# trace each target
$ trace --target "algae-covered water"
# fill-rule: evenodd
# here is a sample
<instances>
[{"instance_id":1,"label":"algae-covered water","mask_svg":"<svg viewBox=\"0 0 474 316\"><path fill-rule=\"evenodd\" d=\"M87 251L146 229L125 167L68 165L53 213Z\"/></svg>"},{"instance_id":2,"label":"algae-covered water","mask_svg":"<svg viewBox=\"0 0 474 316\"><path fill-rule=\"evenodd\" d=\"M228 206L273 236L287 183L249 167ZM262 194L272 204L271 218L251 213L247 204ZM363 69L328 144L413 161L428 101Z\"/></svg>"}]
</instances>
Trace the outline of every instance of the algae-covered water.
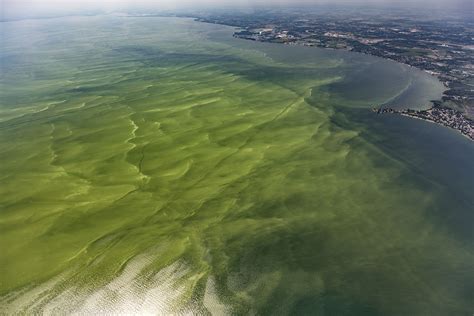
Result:
<instances>
[{"instance_id":1,"label":"algae-covered water","mask_svg":"<svg viewBox=\"0 0 474 316\"><path fill-rule=\"evenodd\" d=\"M378 104L426 106L441 95L443 87L436 79L414 69L377 58L345 52L250 42L232 38L232 28L175 18L141 18L102 16L1 22L0 133L0 308L2 313L85 314L182 314L335 315L471 315L474 310L473 182L474 144L454 131L430 123L397 116L376 116L369 108Z\"/></svg>"}]
</instances>

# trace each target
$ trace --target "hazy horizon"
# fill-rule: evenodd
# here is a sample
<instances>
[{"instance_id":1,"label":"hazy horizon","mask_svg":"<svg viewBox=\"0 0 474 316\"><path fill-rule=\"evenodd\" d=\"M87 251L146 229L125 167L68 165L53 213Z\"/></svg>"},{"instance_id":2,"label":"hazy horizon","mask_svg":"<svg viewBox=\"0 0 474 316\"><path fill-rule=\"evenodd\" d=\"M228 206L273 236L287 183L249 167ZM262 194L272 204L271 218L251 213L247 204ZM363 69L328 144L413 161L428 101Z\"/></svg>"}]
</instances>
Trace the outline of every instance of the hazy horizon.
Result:
<instances>
[{"instance_id":1,"label":"hazy horizon","mask_svg":"<svg viewBox=\"0 0 474 316\"><path fill-rule=\"evenodd\" d=\"M64 0L3 0L1 3L1 19L5 20L13 18L51 16L63 14L80 14L89 12L123 12L129 10L147 10L164 11L188 9L201 9L203 10L225 8L248 9L265 7L270 8L306 6L337 5L365 5L377 7L384 6L396 6L405 7L422 6L429 4L429 11L446 8L463 10L469 12L473 6L472 1L466 0L458 0L454 1L438 0L431 1L425 0L331 0L299 0L295 1L283 0L223 0L219 1L213 0L186 0L182 1L166 0L155 1L151 0L139 0L135 1L127 0L110 0L97 2L92 0L76 0L72 1Z\"/></svg>"}]
</instances>

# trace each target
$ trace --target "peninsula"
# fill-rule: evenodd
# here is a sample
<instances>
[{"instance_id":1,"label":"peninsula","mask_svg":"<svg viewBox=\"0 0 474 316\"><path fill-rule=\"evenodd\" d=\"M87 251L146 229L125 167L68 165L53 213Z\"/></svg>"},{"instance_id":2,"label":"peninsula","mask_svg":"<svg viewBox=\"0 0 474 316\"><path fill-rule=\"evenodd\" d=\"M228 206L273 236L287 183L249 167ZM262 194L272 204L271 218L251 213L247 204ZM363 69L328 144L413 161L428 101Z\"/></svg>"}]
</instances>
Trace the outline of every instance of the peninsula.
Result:
<instances>
[{"instance_id":1,"label":"peninsula","mask_svg":"<svg viewBox=\"0 0 474 316\"><path fill-rule=\"evenodd\" d=\"M234 33L234 37L248 40L296 45L312 46L324 48L341 49L367 54L389 59L418 68L436 77L445 85L446 89L441 100L436 101L436 105L431 109L425 111L403 110L400 114L420 117L458 130L472 139L472 121L474 117L474 21L467 15L454 17L447 13L443 16L431 16L428 12L415 15L407 10L387 11L369 10L363 14L355 14L349 10L325 9L320 8L316 10L296 10L283 12L276 10L263 10L250 13L220 13L187 15L198 21L232 26L240 28Z\"/></svg>"},{"instance_id":2,"label":"peninsula","mask_svg":"<svg viewBox=\"0 0 474 316\"><path fill-rule=\"evenodd\" d=\"M378 114L383 114L388 113L397 114L436 123L459 131L465 136L474 141L474 122L458 111L453 109L441 106L440 104L435 102L432 108L425 110L421 110L405 109L401 110L390 108L373 108L372 111Z\"/></svg>"}]
</instances>

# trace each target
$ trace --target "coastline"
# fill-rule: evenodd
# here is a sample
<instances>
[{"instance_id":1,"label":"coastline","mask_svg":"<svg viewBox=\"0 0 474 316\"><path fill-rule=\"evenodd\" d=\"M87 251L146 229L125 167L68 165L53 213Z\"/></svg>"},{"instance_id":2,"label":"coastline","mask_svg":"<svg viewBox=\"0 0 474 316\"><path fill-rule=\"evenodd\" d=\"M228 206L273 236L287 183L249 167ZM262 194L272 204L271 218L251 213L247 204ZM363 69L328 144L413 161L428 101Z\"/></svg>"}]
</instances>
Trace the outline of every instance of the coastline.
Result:
<instances>
[{"instance_id":1,"label":"coastline","mask_svg":"<svg viewBox=\"0 0 474 316\"><path fill-rule=\"evenodd\" d=\"M430 122L456 130L472 141L474 141L474 122L461 112L446 106L441 106L443 99L446 95L444 92L440 100L432 100L431 102L433 106L425 110L414 110L414 107L408 107L404 110L397 110L390 108L382 109L383 105L372 109L378 114L387 113L397 114ZM276 42L252 38L242 36L238 36L238 32L243 30L243 28L234 25L222 23L218 23L199 18L194 16L193 18L196 22L216 24L234 27L234 32L233 37L240 39L265 43L269 43L300 46L305 47L314 47L333 50L343 50L352 53L356 53L383 59L383 60L387 60L416 69L436 78L445 88L449 89L449 86L447 82L441 79L441 74L437 74L431 73L427 70L413 65L390 58L368 53L349 50L341 48L330 48L322 46L312 45L306 45L305 43L295 42ZM430 112L434 109L439 110L447 117L421 117L420 115ZM462 117L462 122L461 127L452 124L458 117ZM465 125L469 126L469 131L463 131L463 126Z\"/></svg>"},{"instance_id":2,"label":"coastline","mask_svg":"<svg viewBox=\"0 0 474 316\"><path fill-rule=\"evenodd\" d=\"M425 119L423 118L410 115L406 114L399 114L402 116L410 118L416 119L427 122L438 125L443 125L441 126L447 127L451 129L459 132L460 131L454 128L451 128L451 127L440 124L432 120ZM461 132L459 133L466 138L472 140L470 141L474 141L474 138Z\"/></svg>"},{"instance_id":3,"label":"coastline","mask_svg":"<svg viewBox=\"0 0 474 316\"><path fill-rule=\"evenodd\" d=\"M396 114L429 122L436 124L455 130L472 141L474 141L474 122L464 116L461 112L445 107L440 106L437 102L433 102L434 106L426 110L416 110L408 109L400 110L389 108L374 107L372 111L377 114Z\"/></svg>"}]
</instances>

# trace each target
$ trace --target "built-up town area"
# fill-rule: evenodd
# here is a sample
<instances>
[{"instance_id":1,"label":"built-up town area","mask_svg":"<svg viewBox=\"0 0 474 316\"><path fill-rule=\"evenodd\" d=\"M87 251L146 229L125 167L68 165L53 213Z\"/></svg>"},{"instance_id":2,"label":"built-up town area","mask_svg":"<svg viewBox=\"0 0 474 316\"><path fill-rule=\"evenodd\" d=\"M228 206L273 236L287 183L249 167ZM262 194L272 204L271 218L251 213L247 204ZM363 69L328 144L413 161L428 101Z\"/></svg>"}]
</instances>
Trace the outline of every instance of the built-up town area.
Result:
<instances>
[{"instance_id":1,"label":"built-up town area","mask_svg":"<svg viewBox=\"0 0 474 316\"><path fill-rule=\"evenodd\" d=\"M443 17L426 14L393 11L370 12L354 15L351 11L325 10L321 12L297 10L293 12L265 11L235 14L219 13L197 16L198 21L234 26L240 29L234 33L235 37L257 41L321 47L325 48L342 49L391 59L420 69L438 78L447 87L442 99L432 105L438 109L421 112L418 117L457 129L470 138L474 139L474 22L471 15L453 17L446 13ZM410 116L418 116L416 111L411 111Z\"/></svg>"}]
</instances>

